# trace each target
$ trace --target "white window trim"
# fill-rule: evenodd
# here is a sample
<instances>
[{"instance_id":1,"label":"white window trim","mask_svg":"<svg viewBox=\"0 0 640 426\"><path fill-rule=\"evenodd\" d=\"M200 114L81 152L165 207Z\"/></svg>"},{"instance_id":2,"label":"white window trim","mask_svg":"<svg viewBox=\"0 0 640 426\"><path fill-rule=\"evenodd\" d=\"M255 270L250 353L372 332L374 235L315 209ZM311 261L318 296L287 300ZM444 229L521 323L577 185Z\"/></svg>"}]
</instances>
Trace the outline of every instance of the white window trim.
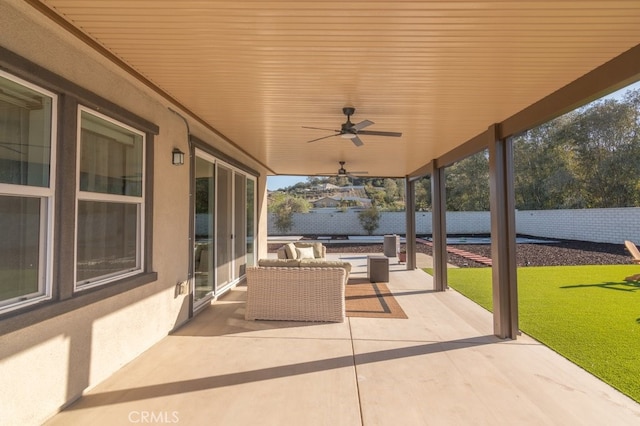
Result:
<instances>
[{"instance_id":1,"label":"white window trim","mask_svg":"<svg viewBox=\"0 0 640 426\"><path fill-rule=\"evenodd\" d=\"M76 194L75 201L76 205L74 251L74 291L82 291L139 274L145 270L145 214L146 192L146 133L118 121L108 116L78 104L77 112L76 181ZM80 191L80 160L82 117L83 112L100 118L137 134L142 137L142 187L141 196L117 195L84 191ZM77 282L77 263L78 205L80 201L96 201L133 204L138 205L136 243L137 247L136 260L136 267L129 270L124 270L98 277L91 281Z\"/></svg>"},{"instance_id":2,"label":"white window trim","mask_svg":"<svg viewBox=\"0 0 640 426\"><path fill-rule=\"evenodd\" d=\"M4 195L40 198L42 202L41 207L41 226L39 246L39 262L38 269L39 273L38 286L38 292L6 300L0 302L0 313L6 313L32 305L52 298L54 242L55 198L56 176L58 105L58 95L33 84L13 75L0 70L0 76L46 96L51 98L50 156L49 163L49 188L41 187L0 183L0 194Z\"/></svg>"}]
</instances>

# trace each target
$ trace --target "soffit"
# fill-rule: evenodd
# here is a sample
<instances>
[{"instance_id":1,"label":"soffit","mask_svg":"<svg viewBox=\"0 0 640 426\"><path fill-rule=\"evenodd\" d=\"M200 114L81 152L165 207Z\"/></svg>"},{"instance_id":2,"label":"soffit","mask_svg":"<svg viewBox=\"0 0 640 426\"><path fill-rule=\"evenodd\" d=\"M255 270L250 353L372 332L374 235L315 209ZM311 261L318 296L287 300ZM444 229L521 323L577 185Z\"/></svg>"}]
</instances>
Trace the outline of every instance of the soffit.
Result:
<instances>
[{"instance_id":1,"label":"soffit","mask_svg":"<svg viewBox=\"0 0 640 426\"><path fill-rule=\"evenodd\" d=\"M172 97L276 174L310 175L338 171L338 160L346 161L347 170L368 171L370 176L404 176L486 130L490 124L502 121L640 43L640 1L618 1L302 1L46 0L42 2ZM308 126L338 130L345 119L342 106L356 106L353 123L366 119L376 122L367 130L402 131L403 137L360 136L365 145L357 148L347 139L335 137L312 143L305 142L331 133L301 127Z\"/></svg>"}]
</instances>

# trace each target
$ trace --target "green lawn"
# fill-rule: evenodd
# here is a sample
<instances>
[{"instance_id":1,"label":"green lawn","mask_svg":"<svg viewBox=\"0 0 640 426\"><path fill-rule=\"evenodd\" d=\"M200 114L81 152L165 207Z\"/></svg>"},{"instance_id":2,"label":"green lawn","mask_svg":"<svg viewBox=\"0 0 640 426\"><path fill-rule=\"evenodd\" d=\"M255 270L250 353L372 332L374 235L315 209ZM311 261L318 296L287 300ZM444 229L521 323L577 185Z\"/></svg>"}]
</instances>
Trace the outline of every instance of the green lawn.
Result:
<instances>
[{"instance_id":1,"label":"green lawn","mask_svg":"<svg viewBox=\"0 0 640 426\"><path fill-rule=\"evenodd\" d=\"M624 282L624 277L640 272L637 265L599 265L593 266L536 267L518 268L519 325L522 331L535 338L575 363L634 399L640 403L640 284ZM450 268L448 272L448 285L487 309L492 310L491 268Z\"/></svg>"}]
</instances>

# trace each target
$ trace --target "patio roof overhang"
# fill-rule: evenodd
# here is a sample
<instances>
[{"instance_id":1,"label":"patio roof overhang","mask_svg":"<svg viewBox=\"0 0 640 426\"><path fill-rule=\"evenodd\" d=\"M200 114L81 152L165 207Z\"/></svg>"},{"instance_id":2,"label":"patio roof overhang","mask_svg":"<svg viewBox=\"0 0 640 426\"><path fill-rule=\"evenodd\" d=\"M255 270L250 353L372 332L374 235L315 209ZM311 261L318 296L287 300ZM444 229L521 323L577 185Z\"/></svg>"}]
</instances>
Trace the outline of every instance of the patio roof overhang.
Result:
<instances>
[{"instance_id":1,"label":"patio roof overhang","mask_svg":"<svg viewBox=\"0 0 640 426\"><path fill-rule=\"evenodd\" d=\"M640 2L633 0L611 1L416 1L288 2L92 0L28 0L28 2L71 31L199 122L224 137L234 149L243 152L272 174L297 175L321 174L338 168L338 161L347 161L347 169L368 171L370 176L410 176L430 172L433 159L442 166L487 145L486 130L496 122L501 137L526 129L638 79L640 72ZM301 126L336 129L346 120L341 110L343 106L355 106L354 123L367 119L376 123L368 129L403 132L400 138L363 135L364 146L357 147L349 140L335 136L311 144L306 141L333 133Z\"/></svg>"},{"instance_id":2,"label":"patio roof overhang","mask_svg":"<svg viewBox=\"0 0 640 426\"><path fill-rule=\"evenodd\" d=\"M203 143L212 132L228 143L216 147L231 159L237 153L254 168L268 175L319 175L338 168L338 161L345 161L347 170L361 170L378 177L405 177L409 194L413 194L413 178L432 174L435 290L447 288L444 166L484 149L489 151L494 325L494 333L501 338L516 338L518 330L512 151L508 138L640 79L640 3L635 0L609 1L426 1L280 2L97 0L26 0L36 8L164 98L171 110L190 117L204 130ZM341 137L327 137L311 144L307 141L338 133L345 119L341 109L346 106L357 108L351 122L374 121L366 130L402 132L402 137L362 136L363 147ZM408 269L415 268L415 218L410 202L407 211Z\"/></svg>"}]
</instances>

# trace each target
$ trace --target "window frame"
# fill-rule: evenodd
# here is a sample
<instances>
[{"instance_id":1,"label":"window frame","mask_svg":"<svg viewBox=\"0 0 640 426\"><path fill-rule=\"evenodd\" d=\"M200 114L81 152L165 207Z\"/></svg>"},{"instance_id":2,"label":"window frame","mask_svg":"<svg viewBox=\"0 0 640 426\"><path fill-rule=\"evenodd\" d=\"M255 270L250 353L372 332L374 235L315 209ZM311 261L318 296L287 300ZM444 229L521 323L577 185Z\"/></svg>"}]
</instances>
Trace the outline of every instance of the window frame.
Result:
<instances>
[{"instance_id":1,"label":"window frame","mask_svg":"<svg viewBox=\"0 0 640 426\"><path fill-rule=\"evenodd\" d=\"M0 183L0 196L31 198L36 198L40 200L40 229L38 241L38 291L4 300L0 300L0 314L5 314L53 299L53 273L54 243L56 199L56 194L58 127L58 117L59 99L57 94L53 92L0 69L0 77L31 90L51 99L51 110L49 134L50 150L48 180L48 186L35 186L23 184Z\"/></svg>"},{"instance_id":2,"label":"window frame","mask_svg":"<svg viewBox=\"0 0 640 426\"><path fill-rule=\"evenodd\" d=\"M51 137L56 141L51 167L50 189L54 191L55 199L51 201L49 213L53 219L50 227L51 243L47 257L50 263L50 297L45 300L31 301L7 312L0 310L0 336L15 332L42 322L134 290L155 285L158 281L158 273L153 269L154 195L154 173L155 137L160 133L158 125L43 67L0 45L0 70L5 71L10 79L31 85L57 96L56 115L51 124L56 125ZM145 204L142 213L145 223L143 238L144 249L141 253L144 268L137 274L115 280L106 285L97 286L79 291L74 291L75 216L76 200L77 109L81 104L92 111L100 111L115 120L145 134L144 168Z\"/></svg>"},{"instance_id":3,"label":"window frame","mask_svg":"<svg viewBox=\"0 0 640 426\"><path fill-rule=\"evenodd\" d=\"M78 292L110 283L118 280L137 275L145 270L145 210L146 188L146 133L106 115L88 108L83 105L77 105L76 168L75 220L74 269L74 291ZM81 166L82 132L82 117L83 113L96 117L138 135L142 138L141 178L141 196L121 195L81 190ZM120 204L133 204L137 206L136 240L136 268L131 268L99 276L93 279L78 281L78 247L79 205L80 201L98 202Z\"/></svg>"}]
</instances>

